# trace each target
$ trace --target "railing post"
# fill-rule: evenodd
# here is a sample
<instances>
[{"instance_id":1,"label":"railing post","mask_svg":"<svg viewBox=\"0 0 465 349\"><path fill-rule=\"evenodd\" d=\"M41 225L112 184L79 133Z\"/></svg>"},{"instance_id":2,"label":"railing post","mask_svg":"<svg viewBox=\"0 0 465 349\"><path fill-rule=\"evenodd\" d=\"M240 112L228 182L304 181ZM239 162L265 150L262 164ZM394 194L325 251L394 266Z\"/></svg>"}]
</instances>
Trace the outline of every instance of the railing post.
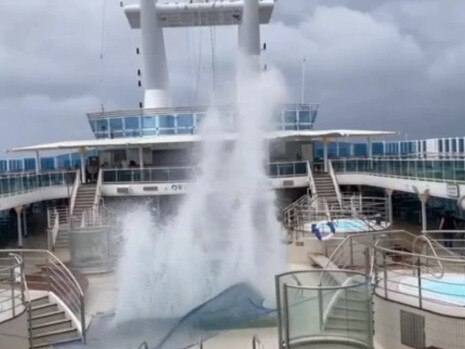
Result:
<instances>
[{"instance_id":1,"label":"railing post","mask_svg":"<svg viewBox=\"0 0 465 349\"><path fill-rule=\"evenodd\" d=\"M349 240L350 242L349 246L350 252L350 264L352 268L354 265L354 257L353 252L354 254L353 247L353 241L352 237L348 238L351 240Z\"/></svg>"},{"instance_id":2,"label":"railing post","mask_svg":"<svg viewBox=\"0 0 465 349\"><path fill-rule=\"evenodd\" d=\"M84 296L82 295L80 295L80 302L81 322L81 326L82 340L83 344L86 344L86 334L85 315L85 309Z\"/></svg>"},{"instance_id":3,"label":"railing post","mask_svg":"<svg viewBox=\"0 0 465 349\"><path fill-rule=\"evenodd\" d=\"M288 297L288 293L287 288L285 283L284 285L283 293L285 309L284 307L285 313L285 348L288 349L290 348L289 343L290 345L289 336L290 332L289 325L289 308Z\"/></svg>"},{"instance_id":4,"label":"railing post","mask_svg":"<svg viewBox=\"0 0 465 349\"><path fill-rule=\"evenodd\" d=\"M15 298L15 277L14 270L15 268L13 263L12 268L10 268L10 278L11 296L12 311L13 319L16 315L16 311Z\"/></svg>"},{"instance_id":5,"label":"railing post","mask_svg":"<svg viewBox=\"0 0 465 349\"><path fill-rule=\"evenodd\" d=\"M385 298L386 300L388 297L388 293L387 286L388 288L387 282L388 284L387 277L387 266L386 255L386 251L383 251L383 279Z\"/></svg>"},{"instance_id":6,"label":"railing post","mask_svg":"<svg viewBox=\"0 0 465 349\"><path fill-rule=\"evenodd\" d=\"M417 264L417 274L418 288L419 304L419 308L422 309L422 288L421 269L421 262L420 257L418 257Z\"/></svg>"},{"instance_id":7,"label":"railing post","mask_svg":"<svg viewBox=\"0 0 465 349\"><path fill-rule=\"evenodd\" d=\"M319 318L319 322L320 332L321 334L324 330L324 316L323 303L322 290L320 289L318 289L318 298Z\"/></svg>"},{"instance_id":8,"label":"railing post","mask_svg":"<svg viewBox=\"0 0 465 349\"><path fill-rule=\"evenodd\" d=\"M370 277L371 277L370 272L370 256L369 249L367 246L364 250L365 262L365 274Z\"/></svg>"}]
</instances>

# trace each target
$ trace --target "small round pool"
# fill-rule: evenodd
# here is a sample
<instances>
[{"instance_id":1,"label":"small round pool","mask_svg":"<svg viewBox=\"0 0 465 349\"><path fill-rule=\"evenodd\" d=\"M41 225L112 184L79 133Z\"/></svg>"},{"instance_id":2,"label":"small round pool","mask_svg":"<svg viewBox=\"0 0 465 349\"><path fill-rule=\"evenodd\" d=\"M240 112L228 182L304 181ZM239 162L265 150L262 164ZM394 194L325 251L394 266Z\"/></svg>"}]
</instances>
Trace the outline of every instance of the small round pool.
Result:
<instances>
[{"instance_id":1,"label":"small round pool","mask_svg":"<svg viewBox=\"0 0 465 349\"><path fill-rule=\"evenodd\" d=\"M386 228L385 222L382 222L379 224L373 220L368 220L344 218L345 219L336 219L331 221L334 225L336 234L341 233L349 233L369 231L376 230L381 230ZM329 220L320 220L322 221L309 222L304 225L304 229L310 232L312 231L312 224L316 224L321 233L326 234L332 233L328 224Z\"/></svg>"},{"instance_id":2,"label":"small round pool","mask_svg":"<svg viewBox=\"0 0 465 349\"><path fill-rule=\"evenodd\" d=\"M446 274L440 278L435 278L431 276L421 278L421 283L422 297L424 298L462 305L465 305L465 275L453 274ZM399 290L405 293L418 296L419 292L418 278L414 277L403 277L399 285Z\"/></svg>"}]
</instances>

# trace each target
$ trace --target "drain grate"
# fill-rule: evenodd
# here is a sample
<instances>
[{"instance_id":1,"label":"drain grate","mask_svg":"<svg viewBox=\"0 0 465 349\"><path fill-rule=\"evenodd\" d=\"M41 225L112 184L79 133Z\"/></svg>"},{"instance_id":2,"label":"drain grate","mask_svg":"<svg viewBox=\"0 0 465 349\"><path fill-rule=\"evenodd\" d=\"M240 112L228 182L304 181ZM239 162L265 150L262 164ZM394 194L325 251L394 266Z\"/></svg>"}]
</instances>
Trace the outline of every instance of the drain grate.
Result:
<instances>
[{"instance_id":1,"label":"drain grate","mask_svg":"<svg viewBox=\"0 0 465 349\"><path fill-rule=\"evenodd\" d=\"M400 315L401 344L405 345L409 347L417 349L421 349L425 348L425 317L417 314L401 310Z\"/></svg>"}]
</instances>

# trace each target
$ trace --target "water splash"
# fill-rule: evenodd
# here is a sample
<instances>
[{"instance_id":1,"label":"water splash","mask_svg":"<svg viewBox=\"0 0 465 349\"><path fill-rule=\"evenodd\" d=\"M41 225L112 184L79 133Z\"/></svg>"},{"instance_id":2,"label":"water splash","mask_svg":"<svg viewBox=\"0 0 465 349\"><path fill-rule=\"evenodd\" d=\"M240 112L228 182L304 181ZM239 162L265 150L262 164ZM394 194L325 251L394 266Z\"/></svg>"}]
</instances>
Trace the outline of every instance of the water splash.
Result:
<instances>
[{"instance_id":1,"label":"water splash","mask_svg":"<svg viewBox=\"0 0 465 349\"><path fill-rule=\"evenodd\" d=\"M116 316L117 321L146 318L170 318L181 317L197 306L234 284L245 282L253 286L268 300L274 299L274 275L284 269L284 248L281 243L281 227L276 218L275 196L265 170L268 159L267 144L264 135L272 121L273 109L284 99L283 80L279 73L269 68L266 73L242 78L238 92L238 111L234 126L237 131L232 138L230 126L219 110L212 107L202 127L202 153L200 165L201 173L190 188L175 217L165 226L153 221L150 214L142 209L128 214L125 220L126 243L120 269L120 280Z\"/></svg>"}]
</instances>

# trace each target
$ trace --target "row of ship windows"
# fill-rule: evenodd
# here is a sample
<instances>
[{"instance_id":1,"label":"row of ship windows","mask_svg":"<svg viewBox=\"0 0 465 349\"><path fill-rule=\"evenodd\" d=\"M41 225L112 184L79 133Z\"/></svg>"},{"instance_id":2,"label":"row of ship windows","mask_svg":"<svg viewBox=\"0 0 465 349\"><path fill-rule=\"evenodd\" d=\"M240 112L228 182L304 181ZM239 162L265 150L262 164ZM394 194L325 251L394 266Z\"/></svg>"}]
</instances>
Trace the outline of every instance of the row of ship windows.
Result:
<instances>
[{"instance_id":1,"label":"row of ship windows","mask_svg":"<svg viewBox=\"0 0 465 349\"><path fill-rule=\"evenodd\" d=\"M114 137L147 135L162 134L187 134L194 133L194 130L199 128L207 114L197 113L195 114L185 114L167 115L145 116L113 117L98 119L89 121L92 129L97 135ZM316 112L306 111L285 111L275 115L276 129L283 130L312 129L316 116ZM234 127L234 113L223 113L219 116L224 120L225 128L230 129Z\"/></svg>"}]
</instances>

